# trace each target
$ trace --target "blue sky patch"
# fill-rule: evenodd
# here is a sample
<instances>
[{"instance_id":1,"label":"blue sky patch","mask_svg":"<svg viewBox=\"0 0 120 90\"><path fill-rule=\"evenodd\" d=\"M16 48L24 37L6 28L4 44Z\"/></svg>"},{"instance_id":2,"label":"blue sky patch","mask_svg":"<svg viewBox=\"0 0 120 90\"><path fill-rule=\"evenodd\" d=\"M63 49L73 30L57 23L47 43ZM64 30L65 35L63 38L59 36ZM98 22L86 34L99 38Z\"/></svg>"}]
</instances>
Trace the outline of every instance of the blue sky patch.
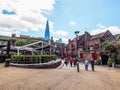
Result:
<instances>
[{"instance_id":1,"label":"blue sky patch","mask_svg":"<svg viewBox=\"0 0 120 90\"><path fill-rule=\"evenodd\" d=\"M2 13L4 14L13 15L17 14L13 11L11 11L3 10Z\"/></svg>"}]
</instances>

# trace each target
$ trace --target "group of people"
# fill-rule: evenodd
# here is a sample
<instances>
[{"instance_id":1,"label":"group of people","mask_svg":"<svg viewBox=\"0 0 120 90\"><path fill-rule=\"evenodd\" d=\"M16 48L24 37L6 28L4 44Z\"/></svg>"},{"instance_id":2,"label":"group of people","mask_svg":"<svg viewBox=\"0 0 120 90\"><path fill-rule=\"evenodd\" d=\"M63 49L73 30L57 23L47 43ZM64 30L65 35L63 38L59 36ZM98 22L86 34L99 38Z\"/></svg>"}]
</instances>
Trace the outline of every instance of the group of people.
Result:
<instances>
[{"instance_id":1,"label":"group of people","mask_svg":"<svg viewBox=\"0 0 120 90\"><path fill-rule=\"evenodd\" d=\"M70 63L71 68L73 65L74 67L78 64L76 63L80 61L78 57L69 57L68 59L68 57L64 59L66 61L64 62L66 66ZM95 60L94 59L90 60L85 59L83 62L85 67L86 72L88 70L89 62L91 65L92 71L94 71L94 66Z\"/></svg>"},{"instance_id":2,"label":"group of people","mask_svg":"<svg viewBox=\"0 0 120 90\"><path fill-rule=\"evenodd\" d=\"M93 59L89 61L86 59L84 61L85 69L87 72L88 68L90 62L91 64L92 71L94 71L94 65L95 61Z\"/></svg>"},{"instance_id":3,"label":"group of people","mask_svg":"<svg viewBox=\"0 0 120 90\"><path fill-rule=\"evenodd\" d=\"M68 57L70 58L65 58L65 62L66 66L70 63L71 68L73 65L74 67L78 64L76 63L79 62L79 61L78 57Z\"/></svg>"}]
</instances>

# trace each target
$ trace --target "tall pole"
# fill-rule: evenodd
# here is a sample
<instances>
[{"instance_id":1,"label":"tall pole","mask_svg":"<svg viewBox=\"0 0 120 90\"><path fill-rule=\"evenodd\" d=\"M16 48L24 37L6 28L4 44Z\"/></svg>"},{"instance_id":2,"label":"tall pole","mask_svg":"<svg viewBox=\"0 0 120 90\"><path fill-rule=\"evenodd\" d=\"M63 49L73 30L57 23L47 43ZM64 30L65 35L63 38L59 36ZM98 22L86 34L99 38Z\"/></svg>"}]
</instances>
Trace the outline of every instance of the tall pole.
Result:
<instances>
[{"instance_id":1,"label":"tall pole","mask_svg":"<svg viewBox=\"0 0 120 90\"><path fill-rule=\"evenodd\" d=\"M49 48L50 56L50 62L51 60L51 40L49 40L50 50Z\"/></svg>"},{"instance_id":2,"label":"tall pole","mask_svg":"<svg viewBox=\"0 0 120 90\"><path fill-rule=\"evenodd\" d=\"M78 39L79 31L75 31L76 39L76 47L77 57L78 55Z\"/></svg>"},{"instance_id":3,"label":"tall pole","mask_svg":"<svg viewBox=\"0 0 120 90\"><path fill-rule=\"evenodd\" d=\"M75 31L75 35L76 35L76 52L77 52L77 54L76 57L78 57L78 35L79 35L79 31ZM78 60L77 60L77 72L79 72L79 63ZM77 59L77 58L76 59Z\"/></svg>"},{"instance_id":4,"label":"tall pole","mask_svg":"<svg viewBox=\"0 0 120 90\"><path fill-rule=\"evenodd\" d=\"M6 55L9 55L10 47L10 40L8 40L7 45Z\"/></svg>"},{"instance_id":5,"label":"tall pole","mask_svg":"<svg viewBox=\"0 0 120 90\"><path fill-rule=\"evenodd\" d=\"M5 58L5 67L9 67L11 58L11 56L9 52L10 50L10 39L7 43L7 48Z\"/></svg>"},{"instance_id":6,"label":"tall pole","mask_svg":"<svg viewBox=\"0 0 120 90\"><path fill-rule=\"evenodd\" d=\"M43 55L43 41L42 44L42 51L41 55Z\"/></svg>"}]
</instances>

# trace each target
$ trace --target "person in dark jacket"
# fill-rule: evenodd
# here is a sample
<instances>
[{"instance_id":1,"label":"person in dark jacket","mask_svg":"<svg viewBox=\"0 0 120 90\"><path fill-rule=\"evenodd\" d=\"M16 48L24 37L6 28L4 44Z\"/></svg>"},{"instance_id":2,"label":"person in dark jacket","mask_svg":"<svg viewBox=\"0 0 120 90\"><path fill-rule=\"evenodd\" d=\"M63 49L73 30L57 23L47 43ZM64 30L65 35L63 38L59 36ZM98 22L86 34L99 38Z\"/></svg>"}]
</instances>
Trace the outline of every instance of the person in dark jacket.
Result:
<instances>
[{"instance_id":1,"label":"person in dark jacket","mask_svg":"<svg viewBox=\"0 0 120 90\"><path fill-rule=\"evenodd\" d=\"M93 72L94 70L94 64L95 62L92 58L91 62L91 66Z\"/></svg>"},{"instance_id":2,"label":"person in dark jacket","mask_svg":"<svg viewBox=\"0 0 120 90\"><path fill-rule=\"evenodd\" d=\"M68 56L66 59L65 57L65 62L64 62L66 65L67 66L69 62L68 60Z\"/></svg>"},{"instance_id":3,"label":"person in dark jacket","mask_svg":"<svg viewBox=\"0 0 120 90\"><path fill-rule=\"evenodd\" d=\"M74 66L75 68L77 61L75 57L73 58Z\"/></svg>"}]
</instances>

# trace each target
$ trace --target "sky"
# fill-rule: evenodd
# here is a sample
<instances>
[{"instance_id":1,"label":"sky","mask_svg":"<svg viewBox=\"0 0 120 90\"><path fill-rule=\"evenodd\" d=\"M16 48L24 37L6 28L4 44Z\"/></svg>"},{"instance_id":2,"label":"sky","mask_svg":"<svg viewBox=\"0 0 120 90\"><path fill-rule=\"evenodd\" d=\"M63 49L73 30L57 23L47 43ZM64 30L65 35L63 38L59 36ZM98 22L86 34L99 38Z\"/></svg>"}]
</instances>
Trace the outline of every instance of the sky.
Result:
<instances>
[{"instance_id":1,"label":"sky","mask_svg":"<svg viewBox=\"0 0 120 90\"><path fill-rule=\"evenodd\" d=\"M22 35L28 35L32 37L42 37L44 38L45 31L46 21L49 20L50 31L50 35L55 39L53 40L58 40L60 37L64 43L68 43L68 39L71 39L75 37L74 31L80 31L79 35L82 35L86 31L93 35L109 30L113 35L118 34L120 33L120 0L0 0L0 35L12 36L10 35L14 32L17 36Z\"/></svg>"}]
</instances>

